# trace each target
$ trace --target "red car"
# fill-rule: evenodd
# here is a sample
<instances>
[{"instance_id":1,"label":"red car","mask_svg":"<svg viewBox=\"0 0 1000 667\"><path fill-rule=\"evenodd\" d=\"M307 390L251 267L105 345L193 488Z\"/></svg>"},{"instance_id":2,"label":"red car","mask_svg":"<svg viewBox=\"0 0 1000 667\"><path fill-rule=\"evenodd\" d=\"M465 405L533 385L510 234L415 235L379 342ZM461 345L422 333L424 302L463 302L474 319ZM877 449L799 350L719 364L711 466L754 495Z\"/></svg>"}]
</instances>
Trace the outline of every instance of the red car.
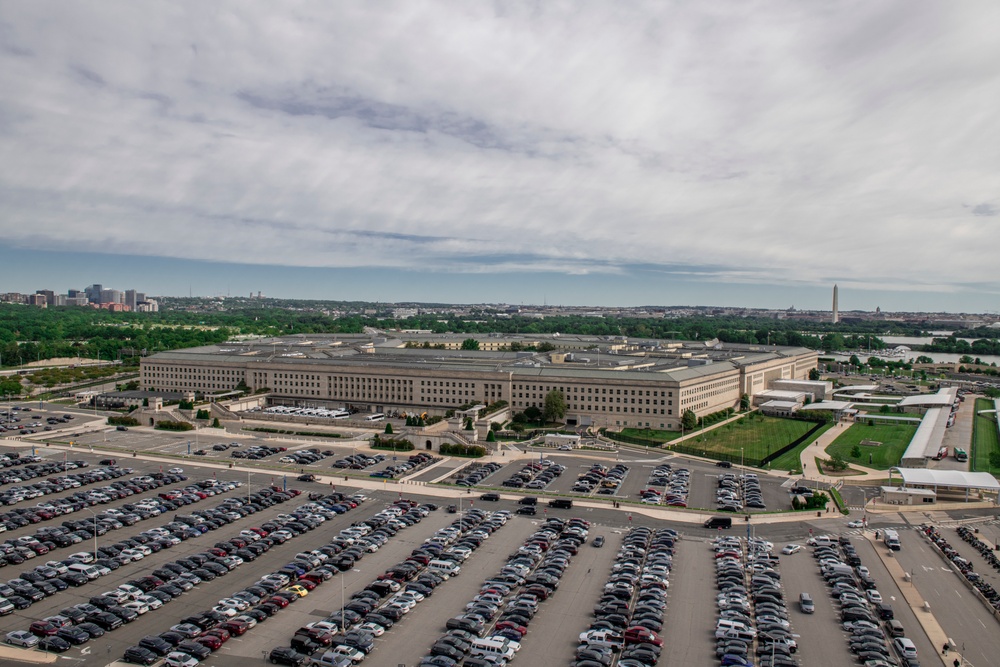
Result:
<instances>
[{"instance_id":1,"label":"red car","mask_svg":"<svg viewBox=\"0 0 1000 667\"><path fill-rule=\"evenodd\" d=\"M304 578L299 580L295 582L304 588L308 591L312 591L319 585L315 580Z\"/></svg>"},{"instance_id":2,"label":"red car","mask_svg":"<svg viewBox=\"0 0 1000 667\"><path fill-rule=\"evenodd\" d=\"M272 604L273 604L283 609L289 605L289 602L286 598L277 596L272 596L265 601Z\"/></svg>"},{"instance_id":3,"label":"red car","mask_svg":"<svg viewBox=\"0 0 1000 667\"><path fill-rule=\"evenodd\" d=\"M44 620L39 620L31 623L28 630L33 634L39 637L53 636L59 631L59 627L52 623Z\"/></svg>"},{"instance_id":4,"label":"red car","mask_svg":"<svg viewBox=\"0 0 1000 667\"><path fill-rule=\"evenodd\" d=\"M208 553L220 558L228 556L228 553L221 549L212 547L214 548L208 549Z\"/></svg>"},{"instance_id":5,"label":"red car","mask_svg":"<svg viewBox=\"0 0 1000 667\"><path fill-rule=\"evenodd\" d=\"M195 642L204 646L214 652L216 650L220 648L224 642L217 636L213 634L207 634L192 640Z\"/></svg>"},{"instance_id":6,"label":"red car","mask_svg":"<svg viewBox=\"0 0 1000 667\"><path fill-rule=\"evenodd\" d=\"M221 627L217 627L206 631L205 635L213 636L220 640L221 643L225 643L231 636L230 632L225 629Z\"/></svg>"},{"instance_id":7,"label":"red car","mask_svg":"<svg viewBox=\"0 0 1000 667\"><path fill-rule=\"evenodd\" d=\"M522 637L527 633L527 628L511 621L502 621L495 626L497 630L503 630L507 629L512 630L516 632Z\"/></svg>"},{"instance_id":8,"label":"red car","mask_svg":"<svg viewBox=\"0 0 1000 667\"><path fill-rule=\"evenodd\" d=\"M249 630L249 624L243 621L234 620L230 620L221 624L220 627L228 631L232 635L237 636L241 636Z\"/></svg>"},{"instance_id":9,"label":"red car","mask_svg":"<svg viewBox=\"0 0 1000 667\"><path fill-rule=\"evenodd\" d=\"M642 626L635 626L627 629L624 635L624 644L648 643L662 648L663 643L662 639L654 632Z\"/></svg>"},{"instance_id":10,"label":"red car","mask_svg":"<svg viewBox=\"0 0 1000 667\"><path fill-rule=\"evenodd\" d=\"M248 529L256 533L262 537L266 537L268 535L268 531L261 529L263 528L257 527L251 527Z\"/></svg>"}]
</instances>

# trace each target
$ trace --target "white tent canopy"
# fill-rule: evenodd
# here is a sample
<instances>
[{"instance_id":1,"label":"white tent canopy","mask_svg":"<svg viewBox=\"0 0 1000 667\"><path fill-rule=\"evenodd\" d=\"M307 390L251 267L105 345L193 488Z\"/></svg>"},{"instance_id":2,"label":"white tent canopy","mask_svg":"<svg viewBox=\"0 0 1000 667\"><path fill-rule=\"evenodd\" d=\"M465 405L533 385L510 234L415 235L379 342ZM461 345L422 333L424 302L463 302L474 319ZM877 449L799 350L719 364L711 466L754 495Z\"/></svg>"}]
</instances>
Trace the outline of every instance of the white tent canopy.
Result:
<instances>
[{"instance_id":1,"label":"white tent canopy","mask_svg":"<svg viewBox=\"0 0 1000 667\"><path fill-rule=\"evenodd\" d=\"M1000 482L989 473L981 472L967 472L963 471L920 468L902 468L894 467L889 469L890 483L894 472L899 474L903 481L903 486L916 485L935 488L944 487L969 490L974 489L981 489L993 493L1000 493Z\"/></svg>"}]
</instances>

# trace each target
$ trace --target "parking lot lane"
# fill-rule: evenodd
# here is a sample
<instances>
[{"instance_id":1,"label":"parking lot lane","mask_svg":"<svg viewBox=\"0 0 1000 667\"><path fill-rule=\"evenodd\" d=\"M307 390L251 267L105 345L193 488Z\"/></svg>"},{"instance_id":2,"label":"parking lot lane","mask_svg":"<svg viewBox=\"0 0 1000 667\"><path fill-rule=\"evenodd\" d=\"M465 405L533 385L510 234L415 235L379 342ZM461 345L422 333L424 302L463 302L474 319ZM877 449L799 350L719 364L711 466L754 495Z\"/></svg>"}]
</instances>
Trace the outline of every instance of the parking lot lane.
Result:
<instances>
[{"instance_id":1,"label":"parking lot lane","mask_svg":"<svg viewBox=\"0 0 1000 667\"><path fill-rule=\"evenodd\" d=\"M676 543L676 550L670 577L670 587L662 637L664 644L664 650L660 660L660 667L685 667L715 664L715 646L714 633L716 622L714 559L708 541L682 539Z\"/></svg>"},{"instance_id":2,"label":"parking lot lane","mask_svg":"<svg viewBox=\"0 0 1000 667\"><path fill-rule=\"evenodd\" d=\"M1000 637L997 620L986 607L966 586L926 540L912 531L904 531L899 534L902 550L893 554L906 572L913 573L912 583L931 606L931 610L948 637L955 641L961 650L964 644L963 654L973 665L994 664L1000 652ZM979 554L958 537L954 529L941 529L951 544L967 558ZM912 585L904 582L903 586Z\"/></svg>"},{"instance_id":3,"label":"parking lot lane","mask_svg":"<svg viewBox=\"0 0 1000 667\"><path fill-rule=\"evenodd\" d=\"M425 656L436 639L445 632L446 620L462 612L467 604L479 591L485 579L494 575L506 561L508 556L517 550L524 540L536 530L539 522L516 516L483 543L463 565L460 575L450 579L436 589L433 595L421 602L414 611L376 642L377 651L365 660L365 665L373 667L396 667L400 664L416 665L421 657Z\"/></svg>"},{"instance_id":4,"label":"parking lot lane","mask_svg":"<svg viewBox=\"0 0 1000 667\"><path fill-rule=\"evenodd\" d=\"M517 657L518 662L528 665L555 665L564 664L574 657L580 633L585 631L594 619L592 611L603 591L603 587L610 573L612 564L623 539L624 531L615 531L615 535L605 528L596 528L592 526L589 535L589 540L582 545L561 579L559 588L552 597L541 605L541 612L534 618ZM604 535L607 541L603 548L592 547L592 540L598 535Z\"/></svg>"},{"instance_id":5,"label":"parking lot lane","mask_svg":"<svg viewBox=\"0 0 1000 667\"><path fill-rule=\"evenodd\" d=\"M884 545L857 537L852 540L864 565L868 567L885 602L892 606L895 618L903 624L907 637L913 641L922 660L940 653L940 646L932 646L918 621L917 617L904 598L900 586L912 586L912 584L894 580L876 552L876 548L885 549ZM909 543L917 536L908 533ZM953 582L960 586L958 581ZM892 552L895 556L898 552Z\"/></svg>"},{"instance_id":6,"label":"parking lot lane","mask_svg":"<svg viewBox=\"0 0 1000 667\"><path fill-rule=\"evenodd\" d=\"M792 631L800 636L797 640L799 647L797 654L800 664L819 667L841 667L854 661L854 656L850 653L845 633L841 628L839 611L830 594L830 590L820 575L818 566L809 549L804 547L799 553L789 555L779 554L779 569ZM799 593L810 593L815 603L815 611L812 615L802 613L798 603ZM775 553L779 553L784 544L775 542Z\"/></svg>"}]
</instances>

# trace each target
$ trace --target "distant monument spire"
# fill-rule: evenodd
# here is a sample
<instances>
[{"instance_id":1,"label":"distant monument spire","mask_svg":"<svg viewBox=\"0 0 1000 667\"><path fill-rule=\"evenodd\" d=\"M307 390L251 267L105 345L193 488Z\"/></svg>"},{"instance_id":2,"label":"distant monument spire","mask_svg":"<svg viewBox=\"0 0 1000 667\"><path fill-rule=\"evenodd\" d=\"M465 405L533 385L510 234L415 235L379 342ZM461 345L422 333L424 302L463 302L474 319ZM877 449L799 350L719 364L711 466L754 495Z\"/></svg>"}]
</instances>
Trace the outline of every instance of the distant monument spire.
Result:
<instances>
[{"instance_id":1,"label":"distant monument spire","mask_svg":"<svg viewBox=\"0 0 1000 667\"><path fill-rule=\"evenodd\" d=\"M837 324L839 321L838 296L838 286L835 284L833 288L832 313L832 323Z\"/></svg>"}]
</instances>

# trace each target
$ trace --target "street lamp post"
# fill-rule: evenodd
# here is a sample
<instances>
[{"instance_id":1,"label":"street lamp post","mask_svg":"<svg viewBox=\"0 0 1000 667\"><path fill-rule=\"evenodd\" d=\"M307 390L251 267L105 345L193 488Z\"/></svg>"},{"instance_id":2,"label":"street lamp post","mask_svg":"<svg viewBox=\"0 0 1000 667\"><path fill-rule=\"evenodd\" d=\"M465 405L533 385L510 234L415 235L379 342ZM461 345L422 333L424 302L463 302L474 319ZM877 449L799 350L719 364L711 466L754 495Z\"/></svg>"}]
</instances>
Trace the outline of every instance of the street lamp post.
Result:
<instances>
[{"instance_id":1,"label":"street lamp post","mask_svg":"<svg viewBox=\"0 0 1000 667\"><path fill-rule=\"evenodd\" d=\"M346 596L345 588L346 588L344 572L341 576L341 582L342 604L340 616L341 628L341 633L345 635L346 631L344 609L346 603L345 594ZM360 572L360 570L351 568L350 572Z\"/></svg>"},{"instance_id":2,"label":"street lamp post","mask_svg":"<svg viewBox=\"0 0 1000 667\"><path fill-rule=\"evenodd\" d=\"M84 509L92 514L94 518L94 526L93 530L94 536L94 548L93 552L95 562L98 558L98 536L97 527L98 523L97 514L91 509L86 507L82 509Z\"/></svg>"}]
</instances>

